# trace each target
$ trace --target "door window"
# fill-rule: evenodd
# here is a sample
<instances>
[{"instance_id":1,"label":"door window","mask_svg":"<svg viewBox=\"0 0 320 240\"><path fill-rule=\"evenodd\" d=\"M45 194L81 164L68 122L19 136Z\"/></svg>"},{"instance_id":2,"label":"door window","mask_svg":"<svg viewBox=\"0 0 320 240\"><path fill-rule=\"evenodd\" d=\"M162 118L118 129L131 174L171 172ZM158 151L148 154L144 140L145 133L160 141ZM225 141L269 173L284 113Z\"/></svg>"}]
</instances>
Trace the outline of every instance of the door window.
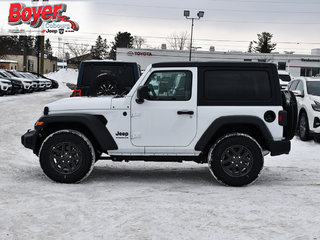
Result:
<instances>
[{"instance_id":1,"label":"door window","mask_svg":"<svg viewBox=\"0 0 320 240\"><path fill-rule=\"evenodd\" d=\"M192 80L192 73L189 71L156 71L158 72L153 72L147 81L145 85L147 85L149 90L149 100L172 101L185 101L190 100L191 96Z\"/></svg>"}]
</instances>

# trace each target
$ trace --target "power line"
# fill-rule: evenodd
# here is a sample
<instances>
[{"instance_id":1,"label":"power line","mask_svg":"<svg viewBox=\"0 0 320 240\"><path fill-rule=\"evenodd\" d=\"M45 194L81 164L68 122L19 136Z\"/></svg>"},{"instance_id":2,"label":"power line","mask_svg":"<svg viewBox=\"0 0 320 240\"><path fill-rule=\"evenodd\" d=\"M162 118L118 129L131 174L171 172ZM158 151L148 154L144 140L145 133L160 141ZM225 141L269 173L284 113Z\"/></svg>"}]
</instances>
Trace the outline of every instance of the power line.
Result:
<instances>
[{"instance_id":1,"label":"power line","mask_svg":"<svg viewBox=\"0 0 320 240\"><path fill-rule=\"evenodd\" d=\"M234 9L214 8L215 9L202 7L201 9L207 11L222 12L220 11L235 12L255 12L268 13L268 14L272 13L291 14L295 13L300 14L319 14L320 12L318 11L294 11L282 10L284 11L276 10L242 10ZM179 7L175 7L154 5L144 5L134 4L116 3L109 1L103 1L103 4L112 4L112 6L124 6L141 8L168 9L177 9L181 10L183 8ZM188 7L184 6L184 8L186 8L194 10L199 10L196 8ZM319 2L315 3L313 4L319 4ZM269 4L270 2L271 1L266 2ZM280 3L278 2L272 2L275 3ZM248 1L251 2L255 2L253 1ZM289 3L292 4L292 2ZM260 2L263 3L265 2ZM286 4L288 3L287 1Z\"/></svg>"},{"instance_id":2,"label":"power line","mask_svg":"<svg viewBox=\"0 0 320 240\"><path fill-rule=\"evenodd\" d=\"M224 23L243 24L241 23L252 24L268 24L287 25L320 25L320 22L307 22L309 23L303 22L280 22L260 21L248 21L238 20L240 21L232 20L227 20L211 19L207 19L206 17L206 22ZM124 15L109 13L96 13L96 15L100 15L114 17L114 16L119 17L133 18L146 19L166 20L175 21L185 21L185 19L181 18L172 18L158 17L144 16L138 15L140 16L130 15Z\"/></svg>"}]
</instances>

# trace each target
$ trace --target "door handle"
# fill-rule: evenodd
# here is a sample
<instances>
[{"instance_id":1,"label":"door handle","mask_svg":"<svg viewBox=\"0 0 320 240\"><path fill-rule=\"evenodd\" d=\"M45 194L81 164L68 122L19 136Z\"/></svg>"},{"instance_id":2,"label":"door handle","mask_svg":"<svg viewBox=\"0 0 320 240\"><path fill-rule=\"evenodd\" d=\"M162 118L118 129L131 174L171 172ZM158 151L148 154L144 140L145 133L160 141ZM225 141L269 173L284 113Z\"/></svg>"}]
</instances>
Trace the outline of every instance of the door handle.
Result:
<instances>
[{"instance_id":1,"label":"door handle","mask_svg":"<svg viewBox=\"0 0 320 240\"><path fill-rule=\"evenodd\" d=\"M177 114L180 115L193 115L194 113L194 111L178 111Z\"/></svg>"}]
</instances>

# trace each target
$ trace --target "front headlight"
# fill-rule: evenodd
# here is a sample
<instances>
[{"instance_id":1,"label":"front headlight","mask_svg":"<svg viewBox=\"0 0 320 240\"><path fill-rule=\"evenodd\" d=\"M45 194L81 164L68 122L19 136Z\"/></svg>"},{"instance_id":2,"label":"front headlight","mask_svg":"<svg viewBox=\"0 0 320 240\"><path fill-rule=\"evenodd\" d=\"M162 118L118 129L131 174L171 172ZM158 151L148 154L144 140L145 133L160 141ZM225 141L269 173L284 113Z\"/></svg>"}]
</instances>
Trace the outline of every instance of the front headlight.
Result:
<instances>
[{"instance_id":1,"label":"front headlight","mask_svg":"<svg viewBox=\"0 0 320 240\"><path fill-rule=\"evenodd\" d=\"M314 111L319 111L320 113L320 103L316 101L315 102L314 100L315 104L311 104L312 107Z\"/></svg>"}]
</instances>

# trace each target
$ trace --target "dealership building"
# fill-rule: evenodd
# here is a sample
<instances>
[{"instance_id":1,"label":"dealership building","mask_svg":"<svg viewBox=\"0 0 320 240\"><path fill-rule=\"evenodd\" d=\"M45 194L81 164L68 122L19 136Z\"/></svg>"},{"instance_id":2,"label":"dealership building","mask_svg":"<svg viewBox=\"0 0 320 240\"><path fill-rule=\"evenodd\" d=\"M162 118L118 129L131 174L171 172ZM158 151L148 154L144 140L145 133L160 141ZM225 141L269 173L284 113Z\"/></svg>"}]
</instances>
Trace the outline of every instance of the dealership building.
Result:
<instances>
[{"instance_id":1,"label":"dealership building","mask_svg":"<svg viewBox=\"0 0 320 240\"><path fill-rule=\"evenodd\" d=\"M265 54L259 53L237 52L231 51L227 52L215 51L192 51L192 61L236 61L259 62L268 62L276 64L279 70L285 70L295 77L302 76L315 76L316 74L320 74L320 49L312 49L310 54L285 54L275 53ZM150 64L158 62L179 61L189 61L189 51L184 51L161 49L145 49L123 48L117 48L117 60L136 62L140 65L143 71Z\"/></svg>"}]
</instances>

